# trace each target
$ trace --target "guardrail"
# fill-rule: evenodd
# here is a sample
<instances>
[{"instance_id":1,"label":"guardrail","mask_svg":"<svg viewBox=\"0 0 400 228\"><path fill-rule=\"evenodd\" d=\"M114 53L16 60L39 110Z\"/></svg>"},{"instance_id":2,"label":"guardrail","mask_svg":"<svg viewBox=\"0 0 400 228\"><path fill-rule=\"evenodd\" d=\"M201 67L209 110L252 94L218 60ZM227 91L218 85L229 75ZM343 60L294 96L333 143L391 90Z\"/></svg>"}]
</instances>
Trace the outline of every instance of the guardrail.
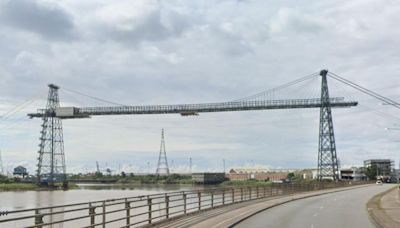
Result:
<instances>
[{"instance_id":1,"label":"guardrail","mask_svg":"<svg viewBox=\"0 0 400 228\"><path fill-rule=\"evenodd\" d=\"M106 200L38 208L8 211L0 211L0 227L35 227L39 228L50 227L58 224L62 226L69 227L137 227L149 225L200 211L223 206L257 199L310 191L332 188L350 186L357 184L365 184L365 182L318 182L320 183L298 184L272 184L271 186L259 187L252 187L248 186L238 187L216 188L197 190L175 192Z\"/></svg>"}]
</instances>

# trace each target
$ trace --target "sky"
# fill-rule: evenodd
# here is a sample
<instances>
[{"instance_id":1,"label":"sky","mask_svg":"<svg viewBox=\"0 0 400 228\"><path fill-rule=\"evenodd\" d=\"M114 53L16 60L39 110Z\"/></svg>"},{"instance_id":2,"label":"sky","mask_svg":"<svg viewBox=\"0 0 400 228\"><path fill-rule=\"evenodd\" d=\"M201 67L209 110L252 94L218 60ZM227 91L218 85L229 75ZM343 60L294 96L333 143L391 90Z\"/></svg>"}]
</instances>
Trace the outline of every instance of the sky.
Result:
<instances>
[{"instance_id":1,"label":"sky","mask_svg":"<svg viewBox=\"0 0 400 228\"><path fill-rule=\"evenodd\" d=\"M59 84L61 105L82 107L111 105L71 92L76 90L84 94L127 105L198 103L230 101L273 88L306 75L326 69L394 100L400 100L400 52L398 23L400 19L400 4L394 0L325 0L321 1L217 0L188 1L184 0L123 0L117 1L95 0L0 0L0 116L0 146L4 168L10 171L17 165L25 165L32 174L36 168L41 119L28 119L25 115L45 106L49 83ZM63 121L67 172L93 172L98 161L102 170L110 166L115 172L155 172L159 152L161 129L165 129L166 150L171 171L189 172L189 157L193 162L193 171L223 171L223 159L227 170L234 167L317 168L319 109L300 109L202 114L195 117L182 117L178 115L129 116L106 116L87 119ZM400 125L399 109L386 105L330 79L331 95L359 101L359 107L332 110L338 155L342 167L362 166L364 159L387 158L400 162L400 131L389 131L384 129ZM292 98L319 98L320 78L316 77L303 85L277 93L276 97ZM17 110L10 115L9 110Z\"/></svg>"}]
</instances>

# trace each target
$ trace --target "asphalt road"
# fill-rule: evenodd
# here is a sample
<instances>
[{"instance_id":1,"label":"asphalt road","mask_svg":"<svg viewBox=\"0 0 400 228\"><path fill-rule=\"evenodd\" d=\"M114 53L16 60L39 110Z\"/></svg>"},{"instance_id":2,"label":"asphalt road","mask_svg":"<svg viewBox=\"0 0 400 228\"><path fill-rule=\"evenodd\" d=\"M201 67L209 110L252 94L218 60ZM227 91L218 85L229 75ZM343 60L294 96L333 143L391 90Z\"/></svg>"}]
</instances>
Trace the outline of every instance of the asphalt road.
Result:
<instances>
[{"instance_id":1,"label":"asphalt road","mask_svg":"<svg viewBox=\"0 0 400 228\"><path fill-rule=\"evenodd\" d=\"M367 202L375 195L394 186L392 185L379 185L323 195L295 201L272 208L257 214L242 222L234 227L243 228L262 228L266 227L271 228L341 228L374 228L375 226L370 220L366 206Z\"/></svg>"}]
</instances>

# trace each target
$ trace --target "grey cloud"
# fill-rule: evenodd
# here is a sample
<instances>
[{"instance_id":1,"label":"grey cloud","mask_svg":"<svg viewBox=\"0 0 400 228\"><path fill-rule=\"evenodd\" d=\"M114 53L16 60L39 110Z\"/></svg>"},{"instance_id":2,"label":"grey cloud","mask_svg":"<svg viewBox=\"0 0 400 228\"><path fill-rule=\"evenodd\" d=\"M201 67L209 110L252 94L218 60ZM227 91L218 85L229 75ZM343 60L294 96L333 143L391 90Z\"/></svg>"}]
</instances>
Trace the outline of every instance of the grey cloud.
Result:
<instances>
[{"instance_id":1,"label":"grey cloud","mask_svg":"<svg viewBox=\"0 0 400 228\"><path fill-rule=\"evenodd\" d=\"M97 23L97 32L93 33L101 39L109 39L124 43L131 43L136 44L144 41L151 42L163 41L169 38L177 38L190 28L191 22L191 18L186 15L177 12L171 9L163 9L159 4L157 6L145 13L140 19L136 18L130 18L126 19L122 22L106 23Z\"/></svg>"},{"instance_id":2,"label":"grey cloud","mask_svg":"<svg viewBox=\"0 0 400 228\"><path fill-rule=\"evenodd\" d=\"M394 25L399 17L400 7L384 5L379 18L372 17L373 11L366 11L358 5L373 7L369 2L362 0L355 6L343 0L339 4L332 0L329 5L296 1L296 5L271 1L249 1L232 4L228 1L178 1L158 1L142 0L143 4L131 5L140 1L83 1L59 0L74 17L75 27L70 16L66 15L63 29L53 28L60 34L78 32L80 39L75 42L49 42L50 35L35 27L29 27L30 16L26 12L23 27L18 9L5 20L4 10L24 3L37 13L38 8L67 15L63 10L39 3L23 1L1 3L0 40L0 97L24 101L40 91L46 99L46 84L51 82L91 95L124 104L162 104L223 101L241 98L266 89L272 88L324 67L370 89L391 97L398 97L399 47L396 43L400 36ZM200 167L220 167L207 160L227 158L227 164L244 165L254 158L265 165L289 167L314 167L316 163L318 138L318 110L277 111L205 114L190 119L177 116L98 117L91 119L64 121L66 153L69 171L71 166L94 165L89 156L101 156L105 161L110 153L115 161L131 163L138 166L145 161L156 161L161 127L167 130L168 156L184 158L193 157L194 163ZM343 164L355 164L374 155L393 157L398 162L400 143L391 141L399 138L396 132L385 132L383 128L392 126L395 119L388 118L382 119L369 111L364 113L358 107L350 109L334 109L334 121L338 153ZM11 161L29 160L35 163L40 120L31 120L21 132L28 136L22 137L9 131L5 132L0 146ZM105 105L84 97L60 90L60 98L64 105L83 106ZM387 112L373 100L350 92L351 97L343 93L338 94ZM309 95L320 91L320 80L316 78L318 85L307 88L293 95ZM37 108L44 107L44 99L41 106L28 108L19 114L23 117ZM335 84L330 82L330 90L335 96ZM347 23L350 14L357 24ZM98 13L105 7L112 7L106 12ZM33 32L19 32L11 27ZM392 110L392 115L398 115L398 110ZM348 10L338 16L345 6ZM80 157L84 152L88 159ZM376 138L389 138L380 141Z\"/></svg>"},{"instance_id":3,"label":"grey cloud","mask_svg":"<svg viewBox=\"0 0 400 228\"><path fill-rule=\"evenodd\" d=\"M53 4L30 0L11 0L0 3L1 8L0 11L0 18L3 25L14 28L32 32L40 35L46 38L50 39L65 40L73 38L75 36L74 29L74 24L70 15L61 8Z\"/></svg>"}]
</instances>

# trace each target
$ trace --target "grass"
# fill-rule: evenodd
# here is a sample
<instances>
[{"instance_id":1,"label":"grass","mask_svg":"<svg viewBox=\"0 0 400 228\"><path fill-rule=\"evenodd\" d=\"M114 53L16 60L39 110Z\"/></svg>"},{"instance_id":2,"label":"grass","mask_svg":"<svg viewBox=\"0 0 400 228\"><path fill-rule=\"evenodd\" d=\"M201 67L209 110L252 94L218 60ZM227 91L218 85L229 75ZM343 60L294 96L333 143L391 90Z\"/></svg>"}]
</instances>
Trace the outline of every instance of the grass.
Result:
<instances>
[{"instance_id":1,"label":"grass","mask_svg":"<svg viewBox=\"0 0 400 228\"><path fill-rule=\"evenodd\" d=\"M0 183L0 191L30 191L45 190L49 190L48 188L42 187L39 186L33 183ZM71 183L69 183L68 189L74 189L78 188L78 185Z\"/></svg>"},{"instance_id":2,"label":"grass","mask_svg":"<svg viewBox=\"0 0 400 228\"><path fill-rule=\"evenodd\" d=\"M0 185L0 191L23 191L34 190L38 190L39 188L36 184L18 183L3 183L1 184Z\"/></svg>"}]
</instances>

